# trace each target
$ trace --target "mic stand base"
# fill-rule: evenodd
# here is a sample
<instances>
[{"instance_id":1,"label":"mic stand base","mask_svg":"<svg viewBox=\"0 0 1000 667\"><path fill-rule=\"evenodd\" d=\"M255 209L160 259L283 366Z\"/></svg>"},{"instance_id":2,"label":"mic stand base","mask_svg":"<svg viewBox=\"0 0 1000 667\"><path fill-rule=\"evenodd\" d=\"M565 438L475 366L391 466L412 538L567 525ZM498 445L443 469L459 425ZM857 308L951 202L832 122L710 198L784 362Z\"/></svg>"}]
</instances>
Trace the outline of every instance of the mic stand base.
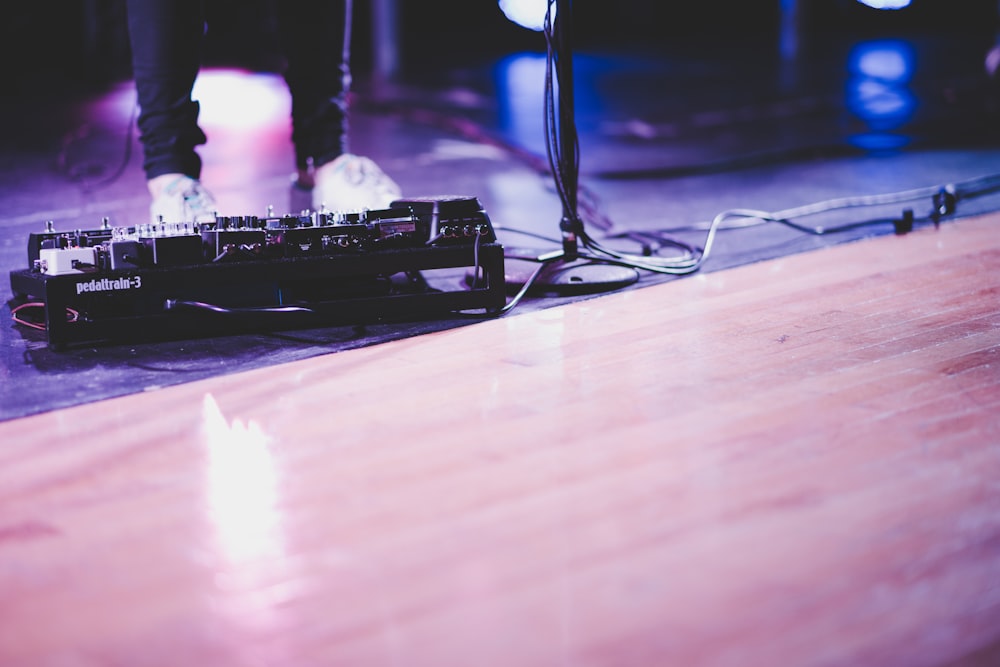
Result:
<instances>
[{"instance_id":1,"label":"mic stand base","mask_svg":"<svg viewBox=\"0 0 1000 667\"><path fill-rule=\"evenodd\" d=\"M592 294L618 290L636 283L641 275L636 269L580 257L572 260L566 259L561 252L545 256L529 249L514 249L506 248L504 272L508 292L518 292L538 268L538 259L543 258L546 265L528 290L527 294L537 296L566 296Z\"/></svg>"}]
</instances>

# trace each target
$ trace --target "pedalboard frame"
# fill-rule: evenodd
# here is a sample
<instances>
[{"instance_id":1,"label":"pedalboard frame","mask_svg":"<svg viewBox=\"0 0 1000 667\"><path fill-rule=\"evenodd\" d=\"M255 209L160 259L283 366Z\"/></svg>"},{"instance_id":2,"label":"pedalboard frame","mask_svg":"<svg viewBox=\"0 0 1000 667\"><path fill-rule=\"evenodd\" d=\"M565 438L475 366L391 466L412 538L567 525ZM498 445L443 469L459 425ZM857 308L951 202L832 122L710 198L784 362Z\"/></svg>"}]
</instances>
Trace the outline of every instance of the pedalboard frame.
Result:
<instances>
[{"instance_id":1,"label":"pedalboard frame","mask_svg":"<svg viewBox=\"0 0 1000 667\"><path fill-rule=\"evenodd\" d=\"M483 228L464 240L441 232L438 203L422 211L426 200L414 200L404 203L413 214L415 238L400 245L387 244L370 249L344 248L322 253L273 256L163 265L138 262L134 266L118 256L118 268L111 268L116 252L113 243L108 251L110 234L87 233L103 245L101 266L79 265L78 270L53 275L39 269L39 256L46 257L47 250L39 250L39 237L30 239L28 253L33 268L10 271L10 284L16 301L40 301L44 307L45 331L50 348L58 350L77 345L179 339L355 324L449 317L461 311L483 310L484 317L499 314L506 302L503 248L482 212ZM422 272L447 270L446 287L428 285ZM142 251L142 242L126 241L118 245L133 253L132 246ZM200 235L217 244L217 231L209 229ZM351 220L351 229L363 229L356 218ZM327 228L339 232L347 228L339 224ZM176 245L163 243L163 250Z\"/></svg>"}]
</instances>

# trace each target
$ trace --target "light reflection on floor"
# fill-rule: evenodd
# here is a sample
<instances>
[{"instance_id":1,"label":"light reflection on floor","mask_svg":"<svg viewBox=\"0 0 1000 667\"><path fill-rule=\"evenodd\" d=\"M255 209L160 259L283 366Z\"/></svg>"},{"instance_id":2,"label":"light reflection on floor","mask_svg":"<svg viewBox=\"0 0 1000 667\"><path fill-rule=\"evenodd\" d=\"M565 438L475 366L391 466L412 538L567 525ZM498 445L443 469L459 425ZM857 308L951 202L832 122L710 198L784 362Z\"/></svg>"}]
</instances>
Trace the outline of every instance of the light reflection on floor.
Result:
<instances>
[{"instance_id":1,"label":"light reflection on floor","mask_svg":"<svg viewBox=\"0 0 1000 667\"><path fill-rule=\"evenodd\" d=\"M205 514L210 531L209 540L210 566L213 571L213 610L224 624L232 626L252 640L235 650L255 654L265 649L272 658L284 657L281 638L294 618L294 612L281 613L284 603L298 595L301 576L295 569L296 560L288 555L280 463L272 449L275 444L254 420L227 419L211 394L206 394L203 401L202 430L206 447Z\"/></svg>"}]
</instances>

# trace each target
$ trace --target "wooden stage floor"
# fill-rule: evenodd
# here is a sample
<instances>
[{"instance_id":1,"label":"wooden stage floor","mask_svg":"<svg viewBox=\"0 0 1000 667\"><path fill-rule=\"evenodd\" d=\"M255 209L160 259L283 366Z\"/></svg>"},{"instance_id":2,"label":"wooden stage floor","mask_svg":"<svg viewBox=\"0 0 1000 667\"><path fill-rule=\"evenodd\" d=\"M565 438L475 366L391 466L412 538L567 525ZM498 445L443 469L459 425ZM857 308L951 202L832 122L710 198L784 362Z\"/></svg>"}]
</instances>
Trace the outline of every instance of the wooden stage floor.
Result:
<instances>
[{"instance_id":1,"label":"wooden stage floor","mask_svg":"<svg viewBox=\"0 0 1000 667\"><path fill-rule=\"evenodd\" d=\"M52 665L880 665L990 665L1000 659L1000 214L909 233L860 241L454 329L0 422L0 663L6 667Z\"/></svg>"}]
</instances>

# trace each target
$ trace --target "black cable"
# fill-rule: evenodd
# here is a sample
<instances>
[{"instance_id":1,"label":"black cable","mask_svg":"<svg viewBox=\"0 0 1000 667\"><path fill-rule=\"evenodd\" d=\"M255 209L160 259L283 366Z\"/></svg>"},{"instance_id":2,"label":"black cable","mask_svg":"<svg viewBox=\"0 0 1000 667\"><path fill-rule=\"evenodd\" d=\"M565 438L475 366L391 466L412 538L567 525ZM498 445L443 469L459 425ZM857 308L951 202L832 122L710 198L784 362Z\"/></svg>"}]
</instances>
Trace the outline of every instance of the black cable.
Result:
<instances>
[{"instance_id":1,"label":"black cable","mask_svg":"<svg viewBox=\"0 0 1000 667\"><path fill-rule=\"evenodd\" d=\"M802 232L818 236L842 232L867 226L890 223L895 223L898 229L910 231L899 224L899 220L884 217L832 227L812 227L795 222L792 218L806 217L839 209L872 206L882 206L930 199L930 212L925 216L914 218L910 209L903 210L903 216L911 230L916 222L930 222L937 225L943 218L955 214L959 202L1000 191L1000 174L981 177L960 182L890 193L832 199L775 212L770 212L752 209L731 209L720 213L706 226L707 234L703 249L694 248L675 258L667 258L640 256L607 248L585 233L584 246L589 252L584 256L652 272L679 275L691 273L699 269L710 254L717 233L728 219L745 218L757 224L769 223L782 224ZM745 228L751 225L743 224L738 228Z\"/></svg>"},{"instance_id":2,"label":"black cable","mask_svg":"<svg viewBox=\"0 0 1000 667\"><path fill-rule=\"evenodd\" d=\"M516 294L506 303L504 307L496 311L483 314L466 313L462 312L458 313L460 316L478 319L482 319L485 317L499 317L508 313L518 306L523 297L528 293L548 265L558 260L560 257L554 257L547 259L540 259L526 260L537 262L538 266L529 276Z\"/></svg>"},{"instance_id":3,"label":"black cable","mask_svg":"<svg viewBox=\"0 0 1000 667\"><path fill-rule=\"evenodd\" d=\"M310 308L295 306L265 307L237 308L225 307L198 301L168 299L163 306L165 310L187 309L208 311L223 314L289 313L316 313L316 311Z\"/></svg>"},{"instance_id":4,"label":"black cable","mask_svg":"<svg viewBox=\"0 0 1000 667\"><path fill-rule=\"evenodd\" d=\"M575 123L573 77L573 57L571 40L572 28L572 0L548 0L543 30L547 49L544 105L546 150L555 184L563 209L563 216L560 222L564 259L574 260L579 250L579 241L583 231L583 223L579 215L578 204L579 184L579 140Z\"/></svg>"},{"instance_id":5,"label":"black cable","mask_svg":"<svg viewBox=\"0 0 1000 667\"><path fill-rule=\"evenodd\" d=\"M122 176L131 161L132 155L135 129L138 112L138 103L137 98L133 103L126 129L122 158L114 172L110 176L91 182L86 182L86 172L91 171L100 171L103 165L90 163L89 169L78 166L73 167L69 166L67 154L69 147L69 143L64 143L58 161L67 174L70 180L79 184L85 194L91 194L97 190L113 184ZM76 140L86 135L77 133Z\"/></svg>"},{"instance_id":6,"label":"black cable","mask_svg":"<svg viewBox=\"0 0 1000 667\"><path fill-rule=\"evenodd\" d=\"M341 91L337 98L337 105L342 112L345 128L342 139L345 151L349 152L349 133L346 128L349 123L348 115L350 90L353 82L351 68L351 43L353 16L353 0L345 0L344 5L345 15L340 67L341 81Z\"/></svg>"}]
</instances>

